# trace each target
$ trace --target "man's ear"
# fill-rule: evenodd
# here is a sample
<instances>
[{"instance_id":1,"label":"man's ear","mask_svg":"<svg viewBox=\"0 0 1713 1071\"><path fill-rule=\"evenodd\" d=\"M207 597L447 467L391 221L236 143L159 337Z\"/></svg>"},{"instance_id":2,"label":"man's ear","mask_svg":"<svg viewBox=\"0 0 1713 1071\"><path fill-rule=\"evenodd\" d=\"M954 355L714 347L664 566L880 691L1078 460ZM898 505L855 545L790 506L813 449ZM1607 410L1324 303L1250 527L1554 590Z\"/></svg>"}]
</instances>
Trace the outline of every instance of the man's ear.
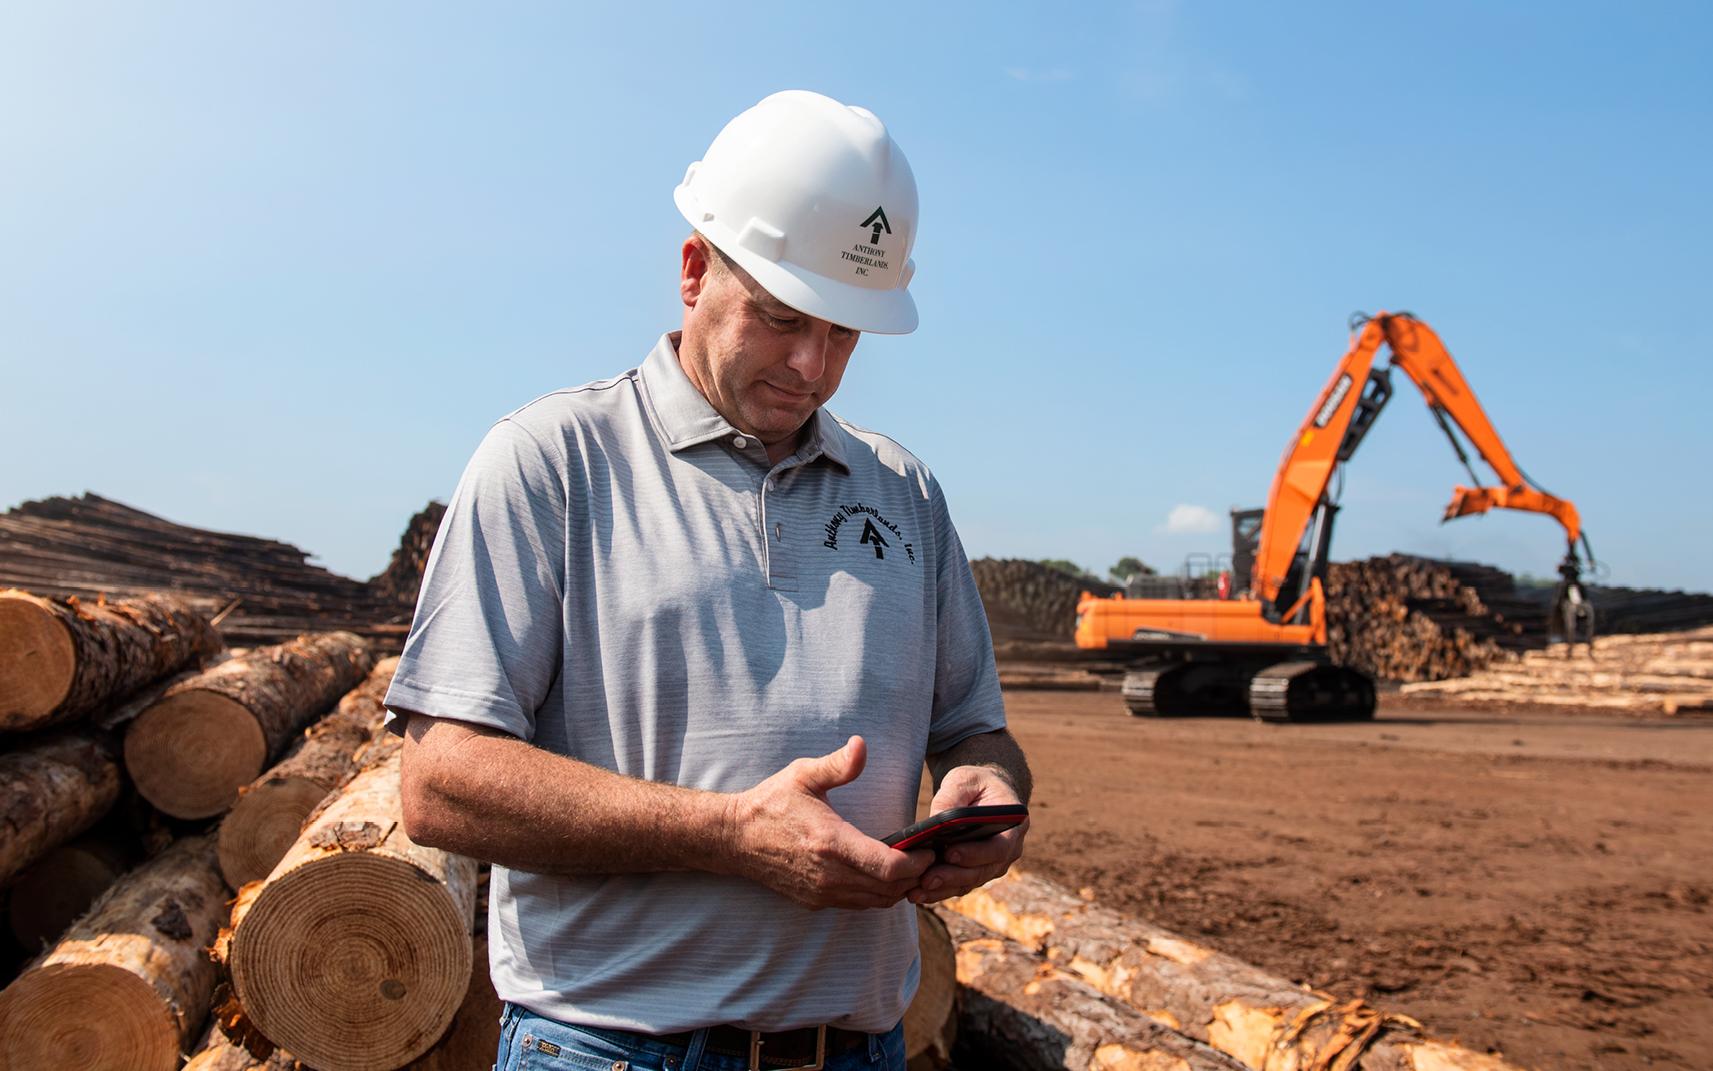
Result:
<instances>
[{"instance_id":1,"label":"man's ear","mask_svg":"<svg viewBox=\"0 0 1713 1071\"><path fill-rule=\"evenodd\" d=\"M691 308L695 307L706 284L709 272L707 253L698 238L694 236L686 239L681 249L681 297L685 306Z\"/></svg>"}]
</instances>

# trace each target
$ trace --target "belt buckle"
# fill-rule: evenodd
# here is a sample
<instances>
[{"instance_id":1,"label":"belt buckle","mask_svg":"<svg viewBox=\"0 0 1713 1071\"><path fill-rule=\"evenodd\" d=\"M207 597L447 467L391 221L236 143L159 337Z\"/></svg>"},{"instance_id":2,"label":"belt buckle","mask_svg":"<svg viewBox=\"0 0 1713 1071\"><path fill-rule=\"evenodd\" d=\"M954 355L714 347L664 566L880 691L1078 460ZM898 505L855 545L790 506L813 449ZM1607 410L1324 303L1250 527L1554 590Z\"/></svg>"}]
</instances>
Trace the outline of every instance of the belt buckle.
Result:
<instances>
[{"instance_id":1,"label":"belt buckle","mask_svg":"<svg viewBox=\"0 0 1713 1071\"><path fill-rule=\"evenodd\" d=\"M808 1064L790 1065L780 1071L820 1071L824 1068L826 1055L826 1037L827 1027L823 1024L817 1028L815 1062ZM748 1071L764 1071L761 1064L761 1031L750 1031Z\"/></svg>"}]
</instances>

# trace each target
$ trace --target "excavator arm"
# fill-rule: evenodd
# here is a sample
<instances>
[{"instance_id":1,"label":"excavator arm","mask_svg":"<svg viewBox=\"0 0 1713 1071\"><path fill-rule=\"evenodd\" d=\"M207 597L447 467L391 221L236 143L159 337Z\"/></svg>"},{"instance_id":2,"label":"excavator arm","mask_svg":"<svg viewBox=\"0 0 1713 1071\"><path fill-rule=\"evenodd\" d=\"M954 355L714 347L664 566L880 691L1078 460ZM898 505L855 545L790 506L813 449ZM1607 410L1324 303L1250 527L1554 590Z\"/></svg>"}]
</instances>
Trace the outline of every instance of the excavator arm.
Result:
<instances>
[{"instance_id":1,"label":"excavator arm","mask_svg":"<svg viewBox=\"0 0 1713 1071\"><path fill-rule=\"evenodd\" d=\"M1577 583L1575 544L1580 537L1586 546L1575 505L1538 489L1518 467L1438 336L1426 325L1410 315L1382 313L1359 322L1351 344L1286 449L1271 486L1251 577L1251 593L1268 603L1292 602L1308 591L1312 574L1324 568L1334 506L1326 492L1340 464L1348 461L1391 395L1389 371L1373 369L1373 361L1382 343L1391 348L1391 365L1402 369L1420 391L1469 473L1475 487L1457 486L1443 517L1447 520L1500 508L1546 513L1561 522L1571 546L1561 570L1570 584ZM1451 427L1455 425L1500 480L1497 486L1482 485ZM1294 563L1299 568L1297 590L1284 591ZM1305 553L1302 541L1315 526Z\"/></svg>"}]
</instances>

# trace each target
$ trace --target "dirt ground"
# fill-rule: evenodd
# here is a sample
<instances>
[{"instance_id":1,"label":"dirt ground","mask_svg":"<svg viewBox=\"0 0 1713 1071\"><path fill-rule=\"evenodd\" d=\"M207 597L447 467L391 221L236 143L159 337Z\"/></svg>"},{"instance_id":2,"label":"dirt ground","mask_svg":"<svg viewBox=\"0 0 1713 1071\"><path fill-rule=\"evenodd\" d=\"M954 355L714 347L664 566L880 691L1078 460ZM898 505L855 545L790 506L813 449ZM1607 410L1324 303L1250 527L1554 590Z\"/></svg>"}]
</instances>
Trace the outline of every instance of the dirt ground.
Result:
<instances>
[{"instance_id":1,"label":"dirt ground","mask_svg":"<svg viewBox=\"0 0 1713 1071\"><path fill-rule=\"evenodd\" d=\"M1713 1067L1713 718L1619 719L1587 714L1437 710L1384 701L1376 722L1342 726L1270 726L1243 719L1137 719L1111 693L1008 691L1011 727L1030 756L1037 786L1024 867L1291 979L1417 1017L1435 1035L1539 1069Z\"/></svg>"}]
</instances>

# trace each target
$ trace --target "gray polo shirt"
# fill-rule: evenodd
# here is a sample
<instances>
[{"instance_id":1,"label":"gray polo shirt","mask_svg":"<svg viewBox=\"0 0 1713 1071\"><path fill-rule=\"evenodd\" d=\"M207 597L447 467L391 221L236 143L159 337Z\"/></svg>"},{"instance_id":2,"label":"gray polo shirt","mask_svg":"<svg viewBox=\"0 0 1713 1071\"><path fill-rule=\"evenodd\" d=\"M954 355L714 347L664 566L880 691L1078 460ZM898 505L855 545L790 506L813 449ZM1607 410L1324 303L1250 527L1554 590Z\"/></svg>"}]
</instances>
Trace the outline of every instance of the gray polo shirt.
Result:
<instances>
[{"instance_id":1,"label":"gray polo shirt","mask_svg":"<svg viewBox=\"0 0 1713 1071\"><path fill-rule=\"evenodd\" d=\"M739 435L703 398L679 367L671 335L663 337L638 370L539 399L498 422L481 445L454 493L429 562L412 631L386 701L389 707L496 727L547 749L631 776L727 793L750 788L797 758L826 754L860 733L870 752L861 778L828 794L840 816L876 838L911 822L924 756L1005 724L988 629L972 576L937 483L924 465L891 440L817 410L798 454L770 468L762 444ZM810 912L750 880L701 872L596 876L543 875L494 868L489 935L494 983L502 998L563 1021L665 1034L722 1022L767 1031L824 1023L871 1032L898 1023L917 984L915 909Z\"/></svg>"}]
</instances>

